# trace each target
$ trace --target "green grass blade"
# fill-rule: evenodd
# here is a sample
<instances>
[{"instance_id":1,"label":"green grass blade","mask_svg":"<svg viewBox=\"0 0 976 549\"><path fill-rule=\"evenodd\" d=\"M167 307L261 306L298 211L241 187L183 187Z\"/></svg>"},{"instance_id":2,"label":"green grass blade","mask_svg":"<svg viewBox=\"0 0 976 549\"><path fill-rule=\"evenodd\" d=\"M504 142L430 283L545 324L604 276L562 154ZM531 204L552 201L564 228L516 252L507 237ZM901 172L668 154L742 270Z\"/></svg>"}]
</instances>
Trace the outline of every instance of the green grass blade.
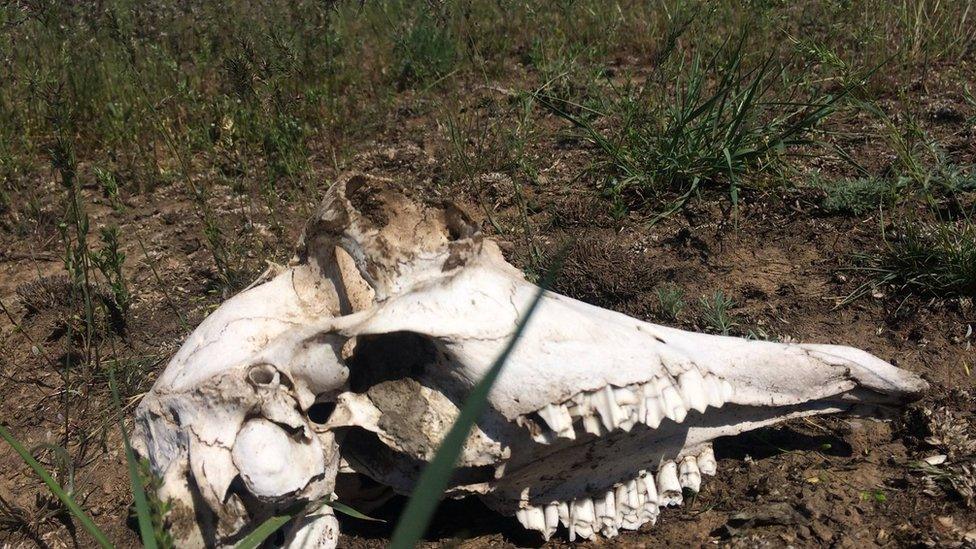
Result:
<instances>
[{"instance_id":1,"label":"green grass blade","mask_svg":"<svg viewBox=\"0 0 976 549\"><path fill-rule=\"evenodd\" d=\"M292 519L298 513L289 513L289 514L274 516L266 520L248 535L243 538L235 545L235 549L255 549ZM322 503L344 514L363 520L379 522L385 522L385 521L368 516L352 508L337 501L327 501Z\"/></svg>"},{"instance_id":2,"label":"green grass blade","mask_svg":"<svg viewBox=\"0 0 976 549\"><path fill-rule=\"evenodd\" d=\"M40 449L46 449L52 451L58 458L64 466L67 479L67 492L72 492L74 485L74 475L72 461L66 448L57 444L47 443L40 443L30 449L29 453L33 455Z\"/></svg>"},{"instance_id":3,"label":"green grass blade","mask_svg":"<svg viewBox=\"0 0 976 549\"><path fill-rule=\"evenodd\" d=\"M557 269L553 267L548 274L518 324L513 334L486 374L472 389L451 429L445 437L433 459L424 470L405 509L402 514L394 531L390 545L392 549L412 549L423 535L447 485L471 429L485 410L490 390L540 302L545 290L550 284Z\"/></svg>"},{"instance_id":4,"label":"green grass blade","mask_svg":"<svg viewBox=\"0 0 976 549\"><path fill-rule=\"evenodd\" d=\"M355 518L369 521L385 523L386 521L384 520L368 516L348 506L337 501L331 501L324 504L342 513Z\"/></svg>"},{"instance_id":5,"label":"green grass blade","mask_svg":"<svg viewBox=\"0 0 976 549\"><path fill-rule=\"evenodd\" d=\"M102 548L113 548L112 544L107 537L95 524L87 514L74 500L70 495L63 490L60 486L48 473L41 464L37 462L16 438L0 424L0 435L19 455L23 461L28 464L48 487L51 491L69 510Z\"/></svg>"},{"instance_id":6,"label":"green grass blade","mask_svg":"<svg viewBox=\"0 0 976 549\"><path fill-rule=\"evenodd\" d=\"M294 515L286 515L274 516L266 520L253 531L242 539L235 545L235 549L255 549L261 545L265 540L276 532L292 518Z\"/></svg>"},{"instance_id":7,"label":"green grass blade","mask_svg":"<svg viewBox=\"0 0 976 549\"><path fill-rule=\"evenodd\" d=\"M130 482L135 504L141 540L145 549L156 549L157 545L154 530L151 513L137 461L122 420L122 407L118 392L113 368L109 368L109 383L115 408L119 414L118 423L122 435Z\"/></svg>"}]
</instances>

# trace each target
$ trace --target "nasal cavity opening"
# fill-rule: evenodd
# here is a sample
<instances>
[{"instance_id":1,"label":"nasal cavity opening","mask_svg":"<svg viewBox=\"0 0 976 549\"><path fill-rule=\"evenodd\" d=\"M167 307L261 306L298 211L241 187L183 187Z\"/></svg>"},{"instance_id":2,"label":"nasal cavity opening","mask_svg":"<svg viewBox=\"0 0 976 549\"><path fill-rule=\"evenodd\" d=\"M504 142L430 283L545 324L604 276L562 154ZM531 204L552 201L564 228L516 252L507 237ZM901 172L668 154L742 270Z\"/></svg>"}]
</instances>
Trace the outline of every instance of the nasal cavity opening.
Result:
<instances>
[{"instance_id":1,"label":"nasal cavity opening","mask_svg":"<svg viewBox=\"0 0 976 549\"><path fill-rule=\"evenodd\" d=\"M278 374L276 369L270 365L266 364L260 364L252 367L248 373L248 379L255 385L261 386L273 384L276 380Z\"/></svg>"}]
</instances>

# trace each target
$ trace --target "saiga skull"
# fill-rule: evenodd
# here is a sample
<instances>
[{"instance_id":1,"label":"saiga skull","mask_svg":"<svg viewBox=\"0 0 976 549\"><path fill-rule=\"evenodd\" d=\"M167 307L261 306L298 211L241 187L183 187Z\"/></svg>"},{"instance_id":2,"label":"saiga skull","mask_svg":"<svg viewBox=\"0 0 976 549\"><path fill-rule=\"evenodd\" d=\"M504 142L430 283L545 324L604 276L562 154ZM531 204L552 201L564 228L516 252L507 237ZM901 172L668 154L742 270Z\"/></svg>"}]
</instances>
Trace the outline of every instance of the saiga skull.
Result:
<instances>
[{"instance_id":1,"label":"saiga skull","mask_svg":"<svg viewBox=\"0 0 976 549\"><path fill-rule=\"evenodd\" d=\"M482 377L509 338L537 289L505 261L497 248L457 206L412 201L391 181L351 173L332 186L306 230L290 265L227 301L191 334L137 410L137 446L163 480L162 497L175 500L171 519L182 545L230 544L274 512L302 501L322 501L332 497L340 465L406 495L451 425L471 386ZM927 387L924 381L863 351L841 346L783 344L693 333L651 324L552 293L546 293L490 395L489 409L470 436L447 495L473 495L549 538L562 523L571 539L614 534L656 520L659 507L681 503L683 489L698 490L702 474L715 474L710 441L799 416L863 411L912 399ZM295 546L334 546L339 532L330 508L321 507L291 524L287 540Z\"/></svg>"}]
</instances>

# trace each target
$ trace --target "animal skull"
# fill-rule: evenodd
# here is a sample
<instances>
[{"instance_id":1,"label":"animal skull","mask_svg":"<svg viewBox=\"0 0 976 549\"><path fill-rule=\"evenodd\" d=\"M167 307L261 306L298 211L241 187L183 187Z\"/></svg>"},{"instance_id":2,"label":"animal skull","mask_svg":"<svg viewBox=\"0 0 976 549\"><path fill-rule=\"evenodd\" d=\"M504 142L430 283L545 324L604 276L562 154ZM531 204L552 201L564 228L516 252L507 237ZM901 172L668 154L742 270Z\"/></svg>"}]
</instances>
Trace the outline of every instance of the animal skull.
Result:
<instances>
[{"instance_id":1,"label":"animal skull","mask_svg":"<svg viewBox=\"0 0 976 549\"><path fill-rule=\"evenodd\" d=\"M182 546L231 544L266 517L297 502L323 502L332 498L340 470L365 475L399 493L408 494L456 417L469 389L486 373L537 291L457 206L410 200L392 181L351 173L333 186L305 230L292 263L224 303L191 334L137 410L136 444L163 482L160 496L174 501L171 519ZM571 539L613 534L656 520L660 507L682 503L682 489L698 491L702 476L716 473L710 441L795 417L840 412L864 412L913 398L926 388L926 382L863 351L841 346L783 344L693 333L650 324L547 291L490 395L489 410L469 436L447 496L479 495L489 506L550 537L562 523ZM292 523L286 541L295 546L335 546L339 528L329 506L323 506Z\"/></svg>"}]
</instances>

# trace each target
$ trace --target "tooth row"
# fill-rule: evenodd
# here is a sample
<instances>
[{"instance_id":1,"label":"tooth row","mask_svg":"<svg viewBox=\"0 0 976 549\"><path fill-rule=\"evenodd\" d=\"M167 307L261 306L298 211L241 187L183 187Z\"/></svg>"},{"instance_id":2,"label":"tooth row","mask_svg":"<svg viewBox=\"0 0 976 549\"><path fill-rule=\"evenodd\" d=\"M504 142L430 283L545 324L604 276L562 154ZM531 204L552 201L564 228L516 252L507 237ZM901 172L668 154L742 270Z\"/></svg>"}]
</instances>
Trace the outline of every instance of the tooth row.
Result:
<instances>
[{"instance_id":1,"label":"tooth row","mask_svg":"<svg viewBox=\"0 0 976 549\"><path fill-rule=\"evenodd\" d=\"M615 429L631 430L636 423L642 423L653 429L658 427L665 418L681 423L691 409L703 413L708 406L719 407L730 401L733 395L733 389L730 383L710 374L703 375L694 367L679 375L676 381L669 377L657 377L644 384L621 387L605 386L602 390L581 393L562 404L550 404L536 413L549 430L541 429L532 437L538 442L549 444L555 438L576 439L574 424L577 420L585 433L599 436Z\"/></svg>"},{"instance_id":2,"label":"tooth row","mask_svg":"<svg viewBox=\"0 0 976 549\"><path fill-rule=\"evenodd\" d=\"M701 474L715 474L715 459L710 447L706 447L698 456L686 456L678 463L667 461L661 465L656 475L641 470L636 478L616 485L602 495L575 499L569 502L552 502L543 506L534 506L525 502L515 515L525 528L538 531L548 540L556 531L560 523L568 529L570 541L590 538L597 533L610 537L616 536L621 529L636 530L646 523L655 524L661 507L680 504L682 500L682 488L697 492L701 483ZM707 464L712 468L708 471L702 470L700 464Z\"/></svg>"}]
</instances>

